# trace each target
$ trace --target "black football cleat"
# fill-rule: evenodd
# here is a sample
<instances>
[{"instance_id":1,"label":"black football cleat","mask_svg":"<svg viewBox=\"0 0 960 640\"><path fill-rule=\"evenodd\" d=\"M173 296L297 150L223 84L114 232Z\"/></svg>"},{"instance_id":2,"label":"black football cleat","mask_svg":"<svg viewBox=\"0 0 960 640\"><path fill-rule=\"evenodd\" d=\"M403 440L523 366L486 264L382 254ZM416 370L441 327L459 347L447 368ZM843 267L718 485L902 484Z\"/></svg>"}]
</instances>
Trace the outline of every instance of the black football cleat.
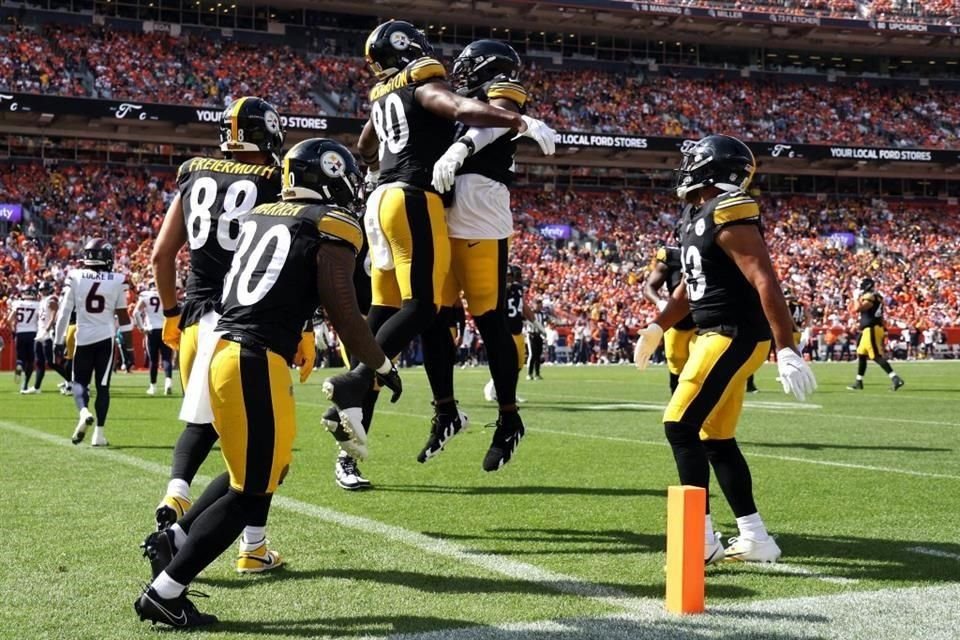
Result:
<instances>
[{"instance_id":1,"label":"black football cleat","mask_svg":"<svg viewBox=\"0 0 960 640\"><path fill-rule=\"evenodd\" d=\"M895 392L896 391L905 385L905 381L897 375L893 375L895 376L891 379L891 390Z\"/></svg>"},{"instance_id":2,"label":"black football cleat","mask_svg":"<svg viewBox=\"0 0 960 640\"><path fill-rule=\"evenodd\" d=\"M451 438L465 430L469 423L468 417L457 409L456 415L446 414L435 414L431 421L431 430L426 444L416 459L420 463L424 463L430 458L440 453Z\"/></svg>"},{"instance_id":3,"label":"black football cleat","mask_svg":"<svg viewBox=\"0 0 960 640\"><path fill-rule=\"evenodd\" d=\"M845 387L849 390L863 390L863 383L861 380L857 380L852 384Z\"/></svg>"},{"instance_id":4,"label":"black football cleat","mask_svg":"<svg viewBox=\"0 0 960 640\"><path fill-rule=\"evenodd\" d=\"M151 532L140 546L143 551L143 556L148 558L150 562L153 580L162 573L171 562L177 551L173 542L173 533L168 529Z\"/></svg>"},{"instance_id":5,"label":"black football cleat","mask_svg":"<svg viewBox=\"0 0 960 640\"><path fill-rule=\"evenodd\" d=\"M490 446L483 460L483 469L489 472L498 470L510 461L525 434L525 429L518 412L507 412L500 414L496 424L496 429Z\"/></svg>"},{"instance_id":6,"label":"black football cleat","mask_svg":"<svg viewBox=\"0 0 960 640\"><path fill-rule=\"evenodd\" d=\"M167 599L160 598L152 587L147 587L133 605L135 610L141 620L149 620L154 624L159 623L164 624L177 628L191 628L209 625L219 621L216 616L199 612L193 603L187 597L186 592L175 598ZM192 591L191 595L199 595L207 597Z\"/></svg>"}]
</instances>

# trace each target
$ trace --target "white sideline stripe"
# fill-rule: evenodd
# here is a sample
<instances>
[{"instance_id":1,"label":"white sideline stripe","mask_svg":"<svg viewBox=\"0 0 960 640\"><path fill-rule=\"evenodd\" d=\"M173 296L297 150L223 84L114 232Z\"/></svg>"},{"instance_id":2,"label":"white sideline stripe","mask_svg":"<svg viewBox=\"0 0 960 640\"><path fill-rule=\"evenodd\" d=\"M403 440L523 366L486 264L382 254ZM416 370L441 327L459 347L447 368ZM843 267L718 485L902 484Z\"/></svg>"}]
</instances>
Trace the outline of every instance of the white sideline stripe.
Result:
<instances>
[{"instance_id":1,"label":"white sideline stripe","mask_svg":"<svg viewBox=\"0 0 960 640\"><path fill-rule=\"evenodd\" d=\"M435 555L439 555L504 576L536 584L556 592L591 599L623 611L645 614L663 609L663 603L658 599L634 597L620 590L582 580L576 577L552 572L534 565L509 559L503 556L475 551L448 541L378 521L337 511L284 496L274 496L272 504L283 509L391 540ZM166 476L170 467L108 449L93 449L86 446L74 449L82 454L97 456L155 474ZM67 448L74 448L68 438L55 435L13 423L0 422L0 428L20 435ZM211 479L198 476L196 480L205 483Z\"/></svg>"},{"instance_id":2,"label":"white sideline stripe","mask_svg":"<svg viewBox=\"0 0 960 640\"><path fill-rule=\"evenodd\" d=\"M751 457L765 458L777 460L853 469L901 474L919 477L960 480L960 476L877 466L821 460L799 457L760 453L748 448L749 444L744 446ZM621 437L599 435L534 427L528 429L528 431L575 437L608 441L632 443L642 445L663 447L668 445L665 441L650 441Z\"/></svg>"},{"instance_id":3,"label":"white sideline stripe","mask_svg":"<svg viewBox=\"0 0 960 640\"><path fill-rule=\"evenodd\" d=\"M941 550L924 547L912 547L907 549L907 551L924 555L955 560L960 561L960 554L943 551Z\"/></svg>"},{"instance_id":4,"label":"white sideline stripe","mask_svg":"<svg viewBox=\"0 0 960 640\"><path fill-rule=\"evenodd\" d=\"M750 566L755 567L759 570L775 574L780 573L786 573L796 575L808 576L827 583L843 585L855 584L859 583L859 579L824 575L807 568L798 565L776 562L778 563L759 563Z\"/></svg>"}]
</instances>

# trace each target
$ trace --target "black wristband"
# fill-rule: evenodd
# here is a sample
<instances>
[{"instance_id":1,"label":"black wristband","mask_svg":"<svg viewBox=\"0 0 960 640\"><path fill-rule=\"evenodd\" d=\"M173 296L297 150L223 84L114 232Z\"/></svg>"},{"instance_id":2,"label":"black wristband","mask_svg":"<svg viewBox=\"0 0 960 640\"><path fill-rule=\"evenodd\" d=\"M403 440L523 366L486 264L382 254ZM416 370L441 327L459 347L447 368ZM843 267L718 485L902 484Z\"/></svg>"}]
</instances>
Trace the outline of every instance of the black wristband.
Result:
<instances>
[{"instance_id":1,"label":"black wristband","mask_svg":"<svg viewBox=\"0 0 960 640\"><path fill-rule=\"evenodd\" d=\"M164 309L162 313L164 317L169 318L175 317L181 314L181 308L178 304L173 307L168 309Z\"/></svg>"},{"instance_id":2,"label":"black wristband","mask_svg":"<svg viewBox=\"0 0 960 640\"><path fill-rule=\"evenodd\" d=\"M459 138L457 142L464 144L468 149L468 155L473 155L476 150L476 145L473 139L465 135Z\"/></svg>"}]
</instances>

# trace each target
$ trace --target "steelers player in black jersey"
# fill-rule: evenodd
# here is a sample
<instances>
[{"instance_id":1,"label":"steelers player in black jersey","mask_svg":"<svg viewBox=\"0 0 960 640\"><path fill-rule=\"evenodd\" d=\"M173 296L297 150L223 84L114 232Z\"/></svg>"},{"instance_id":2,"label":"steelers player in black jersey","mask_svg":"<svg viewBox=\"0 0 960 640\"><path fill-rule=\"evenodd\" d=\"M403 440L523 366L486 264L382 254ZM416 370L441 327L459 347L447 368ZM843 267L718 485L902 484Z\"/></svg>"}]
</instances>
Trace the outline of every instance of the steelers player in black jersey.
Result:
<instances>
[{"instance_id":1,"label":"steelers player in black jersey","mask_svg":"<svg viewBox=\"0 0 960 640\"><path fill-rule=\"evenodd\" d=\"M871 278L862 278L859 288L859 294L856 310L859 314L859 324L861 332L857 348L858 364L857 374L855 382L846 388L853 390L862 390L868 360L873 360L889 377L891 381L891 390L896 391L906 384L891 367L884 354L884 343L885 333L883 317L884 300L882 295L875 290L875 281Z\"/></svg>"},{"instance_id":2,"label":"steelers player in black jersey","mask_svg":"<svg viewBox=\"0 0 960 640\"><path fill-rule=\"evenodd\" d=\"M215 332L202 338L193 375L204 384L189 384L184 405L196 413L211 413L228 471L215 479L177 525L185 535L174 536L169 529L152 534L153 551L163 545L168 563L154 562L155 578L135 602L135 610L141 618L182 628L216 623L215 616L199 613L185 595L192 580L230 545L252 519L264 521L274 492L290 470L296 425L290 366L300 366L300 382L305 382L313 370L314 347L309 322L319 303L350 351L371 370L386 369L378 381L400 394L400 378L361 317L353 287L354 258L362 243L362 231L352 209L357 203L361 174L348 149L327 139L309 139L293 147L283 159L283 200L259 205L243 217L237 248L224 282L220 315Z\"/></svg>"},{"instance_id":3,"label":"steelers player in black jersey","mask_svg":"<svg viewBox=\"0 0 960 640\"><path fill-rule=\"evenodd\" d=\"M705 561L709 564L720 559L774 563L782 552L766 530L755 505L750 470L735 440L736 429L744 398L746 378L760 367L770 352L771 333L776 344L779 372L785 392L792 392L802 401L816 386L812 371L797 351L793 339L793 324L763 238L758 205L745 191L757 167L753 155L744 142L728 136L712 135L697 142L683 157L678 173L677 194L686 204L679 224L680 246L685 285L677 288L652 325L639 332L635 355L638 368L644 368L663 335L663 327L669 328L691 313L697 333L664 416L666 437L671 445L682 484L708 488L711 465L726 498L736 516L739 532L725 551L719 535L713 532L708 503L706 518Z\"/></svg>"},{"instance_id":4,"label":"steelers player in black jersey","mask_svg":"<svg viewBox=\"0 0 960 640\"><path fill-rule=\"evenodd\" d=\"M224 111L219 124L220 149L227 157L222 159L199 157L188 160L180 167L177 178L178 192L169 207L154 246L152 258L155 282L164 311L163 342L179 352L180 377L184 390L188 386L200 334L212 330L218 317L215 308L222 296L223 282L237 247L242 220L257 204L276 201L279 197L281 172L277 162L284 138L279 114L272 105L256 97L241 97ZM165 495L155 512L158 530L171 525L190 507L189 486L217 439L213 425L188 422L175 445L170 477ZM190 251L190 268L182 308L177 298L177 254L186 243ZM242 553L237 566L241 572L262 570L263 563ZM268 567L279 566L279 556L272 552L273 561ZM258 543L250 536L244 535L245 543Z\"/></svg>"},{"instance_id":5,"label":"steelers player in black jersey","mask_svg":"<svg viewBox=\"0 0 960 640\"><path fill-rule=\"evenodd\" d=\"M683 271L680 254L682 250L677 246L665 245L658 248L655 258L655 264L643 287L643 296L656 306L658 311L662 311L666 306L671 294L683 284ZM679 376L689 356L689 347L695 328L692 316L690 313L664 332L664 347L669 375L669 385L671 393L676 390L679 380ZM659 293L662 285L666 285L668 293L667 297L661 297Z\"/></svg>"},{"instance_id":6,"label":"steelers player in black jersey","mask_svg":"<svg viewBox=\"0 0 960 640\"><path fill-rule=\"evenodd\" d=\"M793 324L793 336L795 344L802 349L801 341L803 328L806 323L807 318L805 305L798 299L791 289L784 287L784 295Z\"/></svg>"},{"instance_id":7,"label":"steelers player in black jersey","mask_svg":"<svg viewBox=\"0 0 960 640\"><path fill-rule=\"evenodd\" d=\"M377 178L377 188L368 200L365 218L372 265L372 304L367 320L387 354L395 358L414 337L426 330L448 332L444 322L434 322L441 300L441 294L450 266L450 246L443 202L431 182L434 165L452 141L457 122L476 127L500 127L531 138L543 146L553 145L553 132L541 122L521 114L458 95L449 89L444 66L433 57L433 50L423 33L407 22L392 20L373 29L365 44L365 59L378 81L370 92L371 115L361 134L358 145L361 157ZM328 392L340 385L340 418L355 420L356 412L343 410L362 407L363 422L369 425L375 391L368 388L361 397L355 397L354 387L347 378L333 378ZM362 425L343 425L357 433ZM427 340L423 347L430 350L432 342Z\"/></svg>"},{"instance_id":8,"label":"steelers player in black jersey","mask_svg":"<svg viewBox=\"0 0 960 640\"><path fill-rule=\"evenodd\" d=\"M499 404L497 428L482 467L489 472L500 468L511 458L525 432L517 407L516 391L519 368L523 366L522 300L509 307L507 258L509 239L513 232L509 187L513 181L517 142L506 128L474 128L460 122L456 129L456 139L433 166L432 186L443 194L452 190L454 198L447 211L447 224L451 248L451 268L443 287L441 317L448 314L462 293L486 346L494 392L485 392L488 397L496 397ZM528 93L520 80L521 60L514 49L501 41L482 39L469 44L454 61L452 78L457 94L523 115L528 107ZM435 412L428 441L418 458L421 463L440 452L447 440L464 428L454 401L453 378L456 351L449 336L438 330L424 334L424 355L434 397ZM514 362L510 333L521 346L518 360ZM503 320L512 312L518 325L513 333Z\"/></svg>"}]
</instances>

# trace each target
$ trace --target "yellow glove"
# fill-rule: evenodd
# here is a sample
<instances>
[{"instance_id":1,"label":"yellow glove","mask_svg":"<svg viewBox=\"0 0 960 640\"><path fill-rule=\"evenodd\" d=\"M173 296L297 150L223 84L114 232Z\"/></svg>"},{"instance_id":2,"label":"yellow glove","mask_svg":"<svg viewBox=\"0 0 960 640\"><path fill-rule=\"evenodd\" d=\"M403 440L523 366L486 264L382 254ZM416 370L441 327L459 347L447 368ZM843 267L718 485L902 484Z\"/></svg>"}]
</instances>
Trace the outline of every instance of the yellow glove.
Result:
<instances>
[{"instance_id":1,"label":"yellow glove","mask_svg":"<svg viewBox=\"0 0 960 640\"><path fill-rule=\"evenodd\" d=\"M304 384L312 373L315 364L316 356L316 352L314 342L314 334L311 332L303 332L294 359L294 364L299 367L300 377L300 382Z\"/></svg>"},{"instance_id":2,"label":"yellow glove","mask_svg":"<svg viewBox=\"0 0 960 640\"><path fill-rule=\"evenodd\" d=\"M168 311L164 310L164 320L162 330L162 339L163 343L173 350L178 351L180 346L181 333L180 326L181 316L179 308L169 311L174 311L175 315L167 315Z\"/></svg>"}]
</instances>

